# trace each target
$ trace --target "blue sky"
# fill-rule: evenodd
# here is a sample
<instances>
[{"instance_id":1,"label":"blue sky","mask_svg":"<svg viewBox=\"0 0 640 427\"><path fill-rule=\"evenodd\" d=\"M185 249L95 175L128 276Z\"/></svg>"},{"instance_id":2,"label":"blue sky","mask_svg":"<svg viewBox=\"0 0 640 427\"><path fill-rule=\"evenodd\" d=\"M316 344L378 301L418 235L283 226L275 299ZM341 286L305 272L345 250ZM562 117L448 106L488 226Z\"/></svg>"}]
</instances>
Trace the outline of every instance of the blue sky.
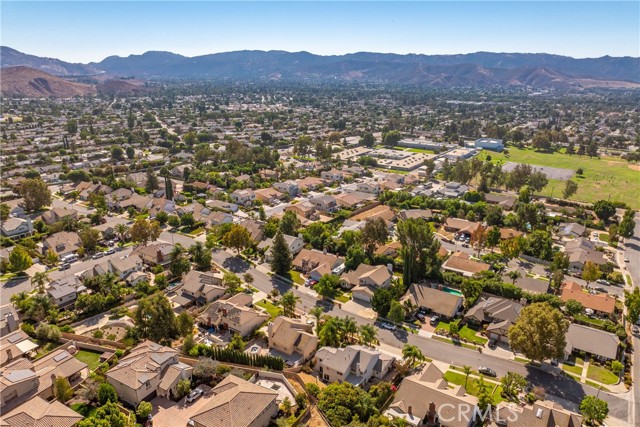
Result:
<instances>
[{"instance_id":1,"label":"blue sky","mask_svg":"<svg viewBox=\"0 0 640 427\"><path fill-rule=\"evenodd\" d=\"M179 2L159 1L125 2L54 1L42 2L29 1L13 2L1 0L1 44L35 55L54 57L73 62L99 61L110 55L139 54L149 50L165 50L189 56L244 49L303 51L326 55L363 51L404 53L446 54L482 51L501 52L544 52L578 57L619 56L640 56L640 1L618 2L486 1L412 2L267 2Z\"/></svg>"}]
</instances>

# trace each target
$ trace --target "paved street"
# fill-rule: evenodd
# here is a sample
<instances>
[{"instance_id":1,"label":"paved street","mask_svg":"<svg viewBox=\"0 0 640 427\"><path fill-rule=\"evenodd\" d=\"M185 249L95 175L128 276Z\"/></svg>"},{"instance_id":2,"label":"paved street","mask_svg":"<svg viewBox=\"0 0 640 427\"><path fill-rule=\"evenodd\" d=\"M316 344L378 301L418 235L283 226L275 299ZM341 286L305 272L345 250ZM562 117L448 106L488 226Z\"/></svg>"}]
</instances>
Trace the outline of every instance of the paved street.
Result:
<instances>
[{"instance_id":1,"label":"paved street","mask_svg":"<svg viewBox=\"0 0 640 427\"><path fill-rule=\"evenodd\" d=\"M625 240L625 253L629 260L625 265L632 279L633 287L640 287L640 214L637 214L635 218L636 226L634 232L634 236ZM633 390L634 402L632 410L636 426L640 423L640 376L639 372L640 362L640 337L636 336L633 339L633 345L635 350L633 354L634 378Z\"/></svg>"}]
</instances>

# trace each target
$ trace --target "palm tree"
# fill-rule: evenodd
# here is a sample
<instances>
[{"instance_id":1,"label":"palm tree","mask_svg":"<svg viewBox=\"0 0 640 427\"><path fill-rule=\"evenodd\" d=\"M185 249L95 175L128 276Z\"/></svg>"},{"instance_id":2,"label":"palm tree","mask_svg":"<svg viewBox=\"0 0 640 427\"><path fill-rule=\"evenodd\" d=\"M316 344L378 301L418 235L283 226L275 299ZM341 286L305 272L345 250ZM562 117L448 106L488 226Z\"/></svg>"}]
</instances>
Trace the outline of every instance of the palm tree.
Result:
<instances>
[{"instance_id":1,"label":"palm tree","mask_svg":"<svg viewBox=\"0 0 640 427\"><path fill-rule=\"evenodd\" d=\"M351 340L358 331L358 326L354 318L351 318L347 316L343 321L342 323L344 331L348 339L349 338L351 342Z\"/></svg>"},{"instance_id":2,"label":"palm tree","mask_svg":"<svg viewBox=\"0 0 640 427\"><path fill-rule=\"evenodd\" d=\"M463 365L463 372L465 375L465 383L464 385L466 389L468 378L472 371L472 369L471 367L467 365Z\"/></svg>"},{"instance_id":3,"label":"palm tree","mask_svg":"<svg viewBox=\"0 0 640 427\"><path fill-rule=\"evenodd\" d=\"M340 336L340 329L341 327L337 318L326 315L323 319L325 321L323 327L319 331L320 345L323 346L338 347L341 341Z\"/></svg>"},{"instance_id":4,"label":"palm tree","mask_svg":"<svg viewBox=\"0 0 640 427\"><path fill-rule=\"evenodd\" d=\"M296 303L301 299L292 292L292 291L288 291L282 295L280 299L280 304L283 308L283 314L288 317L294 317L295 313Z\"/></svg>"},{"instance_id":5,"label":"palm tree","mask_svg":"<svg viewBox=\"0 0 640 427\"><path fill-rule=\"evenodd\" d=\"M120 224L116 224L114 228L115 232L119 235L121 242L124 243L127 234L129 229L127 225L123 223L118 223Z\"/></svg>"},{"instance_id":6,"label":"palm tree","mask_svg":"<svg viewBox=\"0 0 640 427\"><path fill-rule=\"evenodd\" d=\"M376 335L377 335L376 329L372 325L368 324L362 324L359 329L360 338L362 342L365 346L370 346L377 341Z\"/></svg>"},{"instance_id":7,"label":"palm tree","mask_svg":"<svg viewBox=\"0 0 640 427\"><path fill-rule=\"evenodd\" d=\"M324 311L323 307L319 306L315 306L310 309L309 314L315 317L316 321L316 334L319 334L320 328L320 320L324 313Z\"/></svg>"},{"instance_id":8,"label":"palm tree","mask_svg":"<svg viewBox=\"0 0 640 427\"><path fill-rule=\"evenodd\" d=\"M33 287L37 288L39 294L40 293L44 293L44 290L45 286L49 281L48 273L46 272L36 272L32 278L31 279L31 283Z\"/></svg>"},{"instance_id":9,"label":"palm tree","mask_svg":"<svg viewBox=\"0 0 640 427\"><path fill-rule=\"evenodd\" d=\"M509 272L508 271L507 276L512 280L512 284L514 284L514 286L517 279L522 277L520 272L518 270L514 270Z\"/></svg>"},{"instance_id":10,"label":"palm tree","mask_svg":"<svg viewBox=\"0 0 640 427\"><path fill-rule=\"evenodd\" d=\"M415 365L416 361L421 361L425 360L425 357L419 348L415 345L405 344L402 350L402 355L406 362L412 367Z\"/></svg>"}]
</instances>

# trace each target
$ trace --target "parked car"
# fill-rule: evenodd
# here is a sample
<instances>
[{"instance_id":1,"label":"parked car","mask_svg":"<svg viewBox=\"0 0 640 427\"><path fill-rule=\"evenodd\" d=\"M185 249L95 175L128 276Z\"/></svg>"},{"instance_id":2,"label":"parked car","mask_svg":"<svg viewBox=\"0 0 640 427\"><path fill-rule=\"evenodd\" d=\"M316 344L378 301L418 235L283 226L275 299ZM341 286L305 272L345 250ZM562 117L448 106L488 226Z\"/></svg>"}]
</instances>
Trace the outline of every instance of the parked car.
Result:
<instances>
[{"instance_id":1,"label":"parked car","mask_svg":"<svg viewBox=\"0 0 640 427\"><path fill-rule=\"evenodd\" d=\"M259 353L260 349L260 346L256 345L255 345L250 348L250 353L255 354Z\"/></svg>"},{"instance_id":2,"label":"parked car","mask_svg":"<svg viewBox=\"0 0 640 427\"><path fill-rule=\"evenodd\" d=\"M197 388L192 391L189 394L186 399L188 403L189 402L192 402L196 400L201 396L203 392L202 389L198 388Z\"/></svg>"},{"instance_id":3,"label":"parked car","mask_svg":"<svg viewBox=\"0 0 640 427\"><path fill-rule=\"evenodd\" d=\"M631 329L633 334L639 334L640 332L640 327L636 325L633 325Z\"/></svg>"},{"instance_id":4,"label":"parked car","mask_svg":"<svg viewBox=\"0 0 640 427\"><path fill-rule=\"evenodd\" d=\"M92 259L97 260L95 259L99 259L103 257L104 257L105 254L102 252L98 252L92 256Z\"/></svg>"},{"instance_id":5,"label":"parked car","mask_svg":"<svg viewBox=\"0 0 640 427\"><path fill-rule=\"evenodd\" d=\"M624 258L624 262L629 262L629 259L626 255Z\"/></svg>"},{"instance_id":6,"label":"parked car","mask_svg":"<svg viewBox=\"0 0 640 427\"><path fill-rule=\"evenodd\" d=\"M70 264L68 263L64 263L60 265L59 270L61 271L66 270L70 268Z\"/></svg>"},{"instance_id":7,"label":"parked car","mask_svg":"<svg viewBox=\"0 0 640 427\"><path fill-rule=\"evenodd\" d=\"M425 315L419 312L419 313L416 314L417 319L421 320L419 321L424 321L425 319Z\"/></svg>"},{"instance_id":8,"label":"parked car","mask_svg":"<svg viewBox=\"0 0 640 427\"><path fill-rule=\"evenodd\" d=\"M495 371L487 367L479 367L478 372L484 375L491 377L497 377L497 375Z\"/></svg>"},{"instance_id":9,"label":"parked car","mask_svg":"<svg viewBox=\"0 0 640 427\"><path fill-rule=\"evenodd\" d=\"M391 331L395 331L397 328L396 326L392 324L387 322L383 322L381 325L381 328L386 329Z\"/></svg>"},{"instance_id":10,"label":"parked car","mask_svg":"<svg viewBox=\"0 0 640 427\"><path fill-rule=\"evenodd\" d=\"M595 281L597 282L595 283L603 285L607 285L607 286L611 284L607 280L601 279L599 279Z\"/></svg>"},{"instance_id":11,"label":"parked car","mask_svg":"<svg viewBox=\"0 0 640 427\"><path fill-rule=\"evenodd\" d=\"M439 323L440 319L441 318L437 315L433 315L430 320L430 324L431 326L435 326Z\"/></svg>"},{"instance_id":12,"label":"parked car","mask_svg":"<svg viewBox=\"0 0 640 427\"><path fill-rule=\"evenodd\" d=\"M595 287L594 289L599 292L607 293L607 290L605 288L601 287Z\"/></svg>"},{"instance_id":13,"label":"parked car","mask_svg":"<svg viewBox=\"0 0 640 427\"><path fill-rule=\"evenodd\" d=\"M104 252L105 255L110 255L115 253L116 252L115 248L111 248Z\"/></svg>"}]
</instances>

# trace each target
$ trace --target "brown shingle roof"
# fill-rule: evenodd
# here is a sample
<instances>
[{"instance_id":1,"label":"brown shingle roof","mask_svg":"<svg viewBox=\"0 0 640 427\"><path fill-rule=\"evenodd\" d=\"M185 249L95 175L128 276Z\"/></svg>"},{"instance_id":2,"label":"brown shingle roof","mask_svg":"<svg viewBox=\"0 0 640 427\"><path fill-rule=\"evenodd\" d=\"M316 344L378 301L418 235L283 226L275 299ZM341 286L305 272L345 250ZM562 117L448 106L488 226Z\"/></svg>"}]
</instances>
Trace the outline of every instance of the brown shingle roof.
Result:
<instances>
[{"instance_id":1,"label":"brown shingle roof","mask_svg":"<svg viewBox=\"0 0 640 427\"><path fill-rule=\"evenodd\" d=\"M580 285L574 282L568 282L563 286L561 297L562 301L565 302L571 299L575 300L581 303L585 308L589 308L596 311L612 314L615 309L615 299L604 293L594 294L590 294L584 291Z\"/></svg>"},{"instance_id":2,"label":"brown shingle roof","mask_svg":"<svg viewBox=\"0 0 640 427\"><path fill-rule=\"evenodd\" d=\"M57 401L48 402L40 397L36 396L6 414L3 414L0 421L0 425L11 427L71 427L83 419L83 417L65 405Z\"/></svg>"}]
</instances>

